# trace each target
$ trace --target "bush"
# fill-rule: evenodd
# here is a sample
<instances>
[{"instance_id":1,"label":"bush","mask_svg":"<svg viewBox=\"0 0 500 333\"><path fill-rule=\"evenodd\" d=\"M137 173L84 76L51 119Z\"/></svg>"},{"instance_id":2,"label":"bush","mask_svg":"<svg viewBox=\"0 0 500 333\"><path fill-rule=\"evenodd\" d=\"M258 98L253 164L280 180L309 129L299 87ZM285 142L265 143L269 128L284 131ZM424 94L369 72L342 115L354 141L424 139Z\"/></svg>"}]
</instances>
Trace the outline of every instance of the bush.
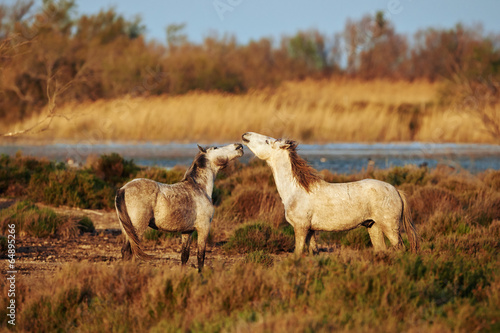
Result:
<instances>
[{"instance_id":1,"label":"bush","mask_svg":"<svg viewBox=\"0 0 500 333\"><path fill-rule=\"evenodd\" d=\"M141 170L136 174L135 178L144 178L153 180L162 183L169 184L173 184L181 181L184 175L186 170L184 168L176 167L172 169L168 170L164 168L152 167Z\"/></svg>"},{"instance_id":2,"label":"bush","mask_svg":"<svg viewBox=\"0 0 500 333\"><path fill-rule=\"evenodd\" d=\"M449 235L455 233L463 234L470 231L470 223L464 217L460 212L442 211L437 211L426 221L424 225L421 226L420 231L421 237L425 239L430 241L434 240L437 236Z\"/></svg>"},{"instance_id":3,"label":"bush","mask_svg":"<svg viewBox=\"0 0 500 333\"><path fill-rule=\"evenodd\" d=\"M294 238L289 235L287 235L281 231L263 223L259 222L255 223L244 225L234 231L233 235L229 238L228 242L224 245L224 249L229 252L249 252L261 250L270 253L278 253L284 251L289 252L293 249L294 243Z\"/></svg>"},{"instance_id":4,"label":"bush","mask_svg":"<svg viewBox=\"0 0 500 333\"><path fill-rule=\"evenodd\" d=\"M93 233L95 232L95 227L91 219L85 216L76 219L76 225L79 230L84 233L86 232Z\"/></svg>"},{"instance_id":5,"label":"bush","mask_svg":"<svg viewBox=\"0 0 500 333\"><path fill-rule=\"evenodd\" d=\"M125 160L123 157L116 153L113 153L109 155L101 155L97 162L93 167L95 174L106 182L115 185L122 183L127 179L134 178L137 173L140 169L132 160Z\"/></svg>"},{"instance_id":6,"label":"bush","mask_svg":"<svg viewBox=\"0 0 500 333\"><path fill-rule=\"evenodd\" d=\"M346 232L345 236L341 238L341 244L344 246L356 249L364 249L368 248L372 246L371 240L366 228L359 227L353 230Z\"/></svg>"},{"instance_id":7,"label":"bush","mask_svg":"<svg viewBox=\"0 0 500 333\"><path fill-rule=\"evenodd\" d=\"M447 212L458 211L461 207L460 202L454 194L448 190L434 186L426 186L428 187L423 187L415 192L410 198L409 203L413 213L413 218L416 223L425 223L427 219L437 211Z\"/></svg>"},{"instance_id":8,"label":"bush","mask_svg":"<svg viewBox=\"0 0 500 333\"><path fill-rule=\"evenodd\" d=\"M33 200L55 205L65 205L75 207L91 209L101 209L105 208L112 209L114 206L114 198L115 190L111 185L106 183L95 175L87 170L77 170L69 169L67 170L59 170L49 173L37 173L32 176L28 188L28 198Z\"/></svg>"},{"instance_id":9,"label":"bush","mask_svg":"<svg viewBox=\"0 0 500 333\"><path fill-rule=\"evenodd\" d=\"M270 254L262 250L256 250L258 251L253 251L249 253L245 256L244 262L246 263L250 263L261 264L265 266L269 267L273 265L274 260Z\"/></svg>"},{"instance_id":10,"label":"bush","mask_svg":"<svg viewBox=\"0 0 500 333\"><path fill-rule=\"evenodd\" d=\"M61 170L65 168L65 164L50 162L46 160L29 157L24 157L19 153L13 158L3 154L0 157L0 195L3 194L9 196L24 196L27 192L27 187L30 181L31 177L34 173L50 173L56 170Z\"/></svg>"},{"instance_id":11,"label":"bush","mask_svg":"<svg viewBox=\"0 0 500 333\"><path fill-rule=\"evenodd\" d=\"M161 240L168 239L178 238L179 240L181 237L181 233L179 232L163 232L153 229L149 228L144 232L143 237L144 239L150 241L157 243Z\"/></svg>"},{"instance_id":12,"label":"bush","mask_svg":"<svg viewBox=\"0 0 500 333\"><path fill-rule=\"evenodd\" d=\"M377 170L374 174L375 178L389 183L395 186L407 183L412 184L421 185L425 185L428 180L428 169L424 167L417 167L412 165L408 165L403 167L394 167L388 170Z\"/></svg>"},{"instance_id":13,"label":"bush","mask_svg":"<svg viewBox=\"0 0 500 333\"><path fill-rule=\"evenodd\" d=\"M500 219L500 193L495 191L491 191L480 191L473 194L469 200L467 209L467 213L470 217L473 224L485 227L489 226L494 220Z\"/></svg>"},{"instance_id":14,"label":"bush","mask_svg":"<svg viewBox=\"0 0 500 333\"><path fill-rule=\"evenodd\" d=\"M51 209L38 207L30 201L21 201L16 204L6 209L0 211L0 232L6 233L9 224L15 224L17 235L23 236L24 235L44 238L54 236L70 237L76 235L79 231L86 232L91 232L96 231L92 222L88 217L78 218L58 215Z\"/></svg>"}]
</instances>

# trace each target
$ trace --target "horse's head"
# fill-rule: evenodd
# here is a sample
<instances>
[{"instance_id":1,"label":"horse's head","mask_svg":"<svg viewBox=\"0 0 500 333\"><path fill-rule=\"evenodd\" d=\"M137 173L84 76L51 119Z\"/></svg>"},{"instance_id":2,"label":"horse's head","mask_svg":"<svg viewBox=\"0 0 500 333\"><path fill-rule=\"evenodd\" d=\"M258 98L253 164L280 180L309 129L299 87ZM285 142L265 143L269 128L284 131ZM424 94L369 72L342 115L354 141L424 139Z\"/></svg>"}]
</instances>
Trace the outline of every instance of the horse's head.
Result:
<instances>
[{"instance_id":1,"label":"horse's head","mask_svg":"<svg viewBox=\"0 0 500 333\"><path fill-rule=\"evenodd\" d=\"M228 145L221 147L217 147L203 148L199 146L198 147L200 151L212 165L214 167L218 168L222 168L226 166L230 161L243 155L243 148L242 144L236 143Z\"/></svg>"},{"instance_id":2,"label":"horse's head","mask_svg":"<svg viewBox=\"0 0 500 333\"><path fill-rule=\"evenodd\" d=\"M276 139L256 133L248 132L242 135L242 140L245 145L259 158L263 160L269 160L271 157L286 151L286 150L293 149L298 145L295 141L282 139Z\"/></svg>"}]
</instances>

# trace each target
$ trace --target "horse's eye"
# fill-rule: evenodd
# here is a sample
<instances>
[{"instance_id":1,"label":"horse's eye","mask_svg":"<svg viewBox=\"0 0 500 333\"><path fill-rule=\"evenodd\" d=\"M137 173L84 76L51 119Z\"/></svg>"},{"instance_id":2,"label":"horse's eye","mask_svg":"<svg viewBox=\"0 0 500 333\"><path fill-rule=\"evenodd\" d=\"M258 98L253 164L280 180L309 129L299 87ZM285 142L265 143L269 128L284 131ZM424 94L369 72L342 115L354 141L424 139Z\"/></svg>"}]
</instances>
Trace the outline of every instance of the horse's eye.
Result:
<instances>
[{"instance_id":1,"label":"horse's eye","mask_svg":"<svg viewBox=\"0 0 500 333\"><path fill-rule=\"evenodd\" d=\"M265 140L266 144L269 144L269 141L267 139Z\"/></svg>"},{"instance_id":2,"label":"horse's eye","mask_svg":"<svg viewBox=\"0 0 500 333\"><path fill-rule=\"evenodd\" d=\"M218 147L214 147L214 150L218 149Z\"/></svg>"}]
</instances>

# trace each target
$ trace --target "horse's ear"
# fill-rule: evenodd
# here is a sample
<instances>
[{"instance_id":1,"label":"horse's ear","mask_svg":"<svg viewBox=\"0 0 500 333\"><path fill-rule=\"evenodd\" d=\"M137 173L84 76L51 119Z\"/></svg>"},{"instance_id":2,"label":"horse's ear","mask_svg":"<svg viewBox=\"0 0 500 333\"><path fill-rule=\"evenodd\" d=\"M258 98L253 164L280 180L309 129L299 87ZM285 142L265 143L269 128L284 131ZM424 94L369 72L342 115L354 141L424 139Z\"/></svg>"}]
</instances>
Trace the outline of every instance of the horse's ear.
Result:
<instances>
[{"instance_id":1,"label":"horse's ear","mask_svg":"<svg viewBox=\"0 0 500 333\"><path fill-rule=\"evenodd\" d=\"M297 147L298 143L296 141L290 140L283 140L285 141L281 143L280 148L289 150L293 150Z\"/></svg>"},{"instance_id":2,"label":"horse's ear","mask_svg":"<svg viewBox=\"0 0 500 333\"><path fill-rule=\"evenodd\" d=\"M203 148L199 145L197 145L199 150L204 153L208 152L206 150L206 149Z\"/></svg>"}]
</instances>

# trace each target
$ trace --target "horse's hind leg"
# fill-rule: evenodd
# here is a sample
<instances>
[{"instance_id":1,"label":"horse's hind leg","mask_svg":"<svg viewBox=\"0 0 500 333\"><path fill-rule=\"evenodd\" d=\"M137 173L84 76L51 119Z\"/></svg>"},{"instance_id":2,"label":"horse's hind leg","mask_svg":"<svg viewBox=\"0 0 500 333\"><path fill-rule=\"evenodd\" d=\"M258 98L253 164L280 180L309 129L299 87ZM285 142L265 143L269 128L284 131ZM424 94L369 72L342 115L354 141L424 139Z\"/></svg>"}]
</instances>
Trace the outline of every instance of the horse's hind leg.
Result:
<instances>
[{"instance_id":1,"label":"horse's hind leg","mask_svg":"<svg viewBox=\"0 0 500 333\"><path fill-rule=\"evenodd\" d=\"M384 230L384 232L386 236L389 240L393 249L398 249L402 247L403 247L403 242L400 231L396 228L388 230Z\"/></svg>"},{"instance_id":2,"label":"horse's hind leg","mask_svg":"<svg viewBox=\"0 0 500 333\"><path fill-rule=\"evenodd\" d=\"M377 223L373 223L370 227L367 228L371 241L375 251L381 251L386 250L386 246L384 236L382 229Z\"/></svg>"},{"instance_id":3,"label":"horse's hind leg","mask_svg":"<svg viewBox=\"0 0 500 333\"><path fill-rule=\"evenodd\" d=\"M186 264L189 258L190 252L190 246L191 242L192 232L188 232L190 233L183 233L182 236L182 243L181 258L181 262L183 266Z\"/></svg>"},{"instance_id":4,"label":"horse's hind leg","mask_svg":"<svg viewBox=\"0 0 500 333\"><path fill-rule=\"evenodd\" d=\"M122 256L122 260L131 260L133 257L130 242L128 239L126 239L123 245L121 250Z\"/></svg>"}]
</instances>

